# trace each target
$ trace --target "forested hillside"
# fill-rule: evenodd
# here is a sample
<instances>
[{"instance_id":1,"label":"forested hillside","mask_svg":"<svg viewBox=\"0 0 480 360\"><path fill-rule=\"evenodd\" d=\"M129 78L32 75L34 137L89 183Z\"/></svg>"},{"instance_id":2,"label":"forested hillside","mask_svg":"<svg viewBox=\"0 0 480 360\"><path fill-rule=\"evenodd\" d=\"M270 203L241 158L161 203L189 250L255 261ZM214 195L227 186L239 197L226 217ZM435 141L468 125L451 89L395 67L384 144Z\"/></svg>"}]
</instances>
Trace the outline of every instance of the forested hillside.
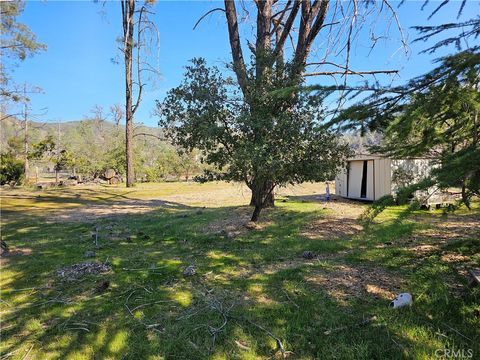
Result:
<instances>
[{"instance_id":1,"label":"forested hillside","mask_svg":"<svg viewBox=\"0 0 480 360\"><path fill-rule=\"evenodd\" d=\"M85 120L54 123L43 123L29 120L27 137L28 147L28 155L31 165L42 164L41 171L45 170L45 164L52 164L51 168L58 166L60 170L81 174L87 178L93 178L99 176L107 169L111 168L121 175L125 173L124 139L125 127L109 121L94 119L83 119ZM156 181L179 178L188 179L199 172L201 167L199 157L196 152L186 153L174 147L167 141L162 139L162 134L159 128L137 125L135 129L135 154L137 173L137 178L142 181ZM1 144L2 152L12 154L16 158L25 158L25 122L10 118L2 121ZM29 173L33 172L32 165Z\"/></svg>"}]
</instances>

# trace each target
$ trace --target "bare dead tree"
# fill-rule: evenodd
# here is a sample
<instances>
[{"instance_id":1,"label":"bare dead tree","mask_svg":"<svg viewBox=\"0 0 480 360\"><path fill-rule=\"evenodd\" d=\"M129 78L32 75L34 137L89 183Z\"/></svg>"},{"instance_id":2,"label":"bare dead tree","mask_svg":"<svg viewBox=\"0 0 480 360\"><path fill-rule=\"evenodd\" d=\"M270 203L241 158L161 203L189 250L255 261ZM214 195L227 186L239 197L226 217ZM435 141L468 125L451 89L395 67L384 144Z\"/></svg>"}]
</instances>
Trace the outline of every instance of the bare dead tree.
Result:
<instances>
[{"instance_id":1,"label":"bare dead tree","mask_svg":"<svg viewBox=\"0 0 480 360\"><path fill-rule=\"evenodd\" d=\"M110 112L112 119L114 122L117 128L118 128L121 120L123 119L124 115L124 111L121 104L115 104L110 106Z\"/></svg>"},{"instance_id":2,"label":"bare dead tree","mask_svg":"<svg viewBox=\"0 0 480 360\"><path fill-rule=\"evenodd\" d=\"M22 117L23 143L24 172L24 180L26 184L29 182L29 173L30 169L29 164L29 157L30 153L29 148L30 135L29 128L29 122L30 118L34 118L38 116L45 115L46 111L40 114L33 114L31 111L29 94L37 94L42 92L41 88L35 87L27 86L27 83L24 83L23 88L23 93L19 100L21 99L22 107L22 111L18 114Z\"/></svg>"},{"instance_id":3,"label":"bare dead tree","mask_svg":"<svg viewBox=\"0 0 480 360\"><path fill-rule=\"evenodd\" d=\"M122 19L123 31L123 44L121 50L124 56L125 72L125 84L126 88L125 99L126 141L126 187L132 187L135 181L133 154L133 140L134 130L133 128L134 116L140 105L145 85L143 81L143 72L149 72L155 74L159 71L146 60L148 56L147 51L152 48L152 43L158 44L158 32L154 23L149 19L149 15L153 14L151 10L154 1L121 0Z\"/></svg>"},{"instance_id":4,"label":"bare dead tree","mask_svg":"<svg viewBox=\"0 0 480 360\"><path fill-rule=\"evenodd\" d=\"M396 25L401 37L402 46L406 49L406 42L395 11L387 0L381 2L352 0L347 2L324 0L290 0L282 2L269 0L256 0L255 4L257 9L256 34L255 46L249 45L250 50L255 58L255 76L258 80L269 72L268 70L276 66L283 67L288 63L290 70L287 75L293 83L300 83L306 76L333 75L345 76L353 75L395 74L398 70L350 70L351 47L362 27L375 13L386 12L390 14L390 21ZM240 38L236 7L234 1L225 0L225 13L227 22L234 69L240 85L244 94L248 94L248 84L252 82L247 73ZM322 30L325 34L325 40L322 45L324 54L319 61L307 63L315 41ZM344 57L344 64L337 64L328 60L329 55L337 57L343 53ZM305 72L305 67L312 66L328 68L322 71ZM287 39L291 40L291 47L287 47ZM291 54L290 59L286 59L286 54ZM376 46L376 41L372 41L372 47ZM258 61L261 56L264 61Z\"/></svg>"},{"instance_id":5,"label":"bare dead tree","mask_svg":"<svg viewBox=\"0 0 480 360\"><path fill-rule=\"evenodd\" d=\"M28 184L29 178L29 143L28 120L28 100L26 96L27 91L26 84L24 84L24 109L23 113L24 129L24 173L25 183Z\"/></svg>"}]
</instances>

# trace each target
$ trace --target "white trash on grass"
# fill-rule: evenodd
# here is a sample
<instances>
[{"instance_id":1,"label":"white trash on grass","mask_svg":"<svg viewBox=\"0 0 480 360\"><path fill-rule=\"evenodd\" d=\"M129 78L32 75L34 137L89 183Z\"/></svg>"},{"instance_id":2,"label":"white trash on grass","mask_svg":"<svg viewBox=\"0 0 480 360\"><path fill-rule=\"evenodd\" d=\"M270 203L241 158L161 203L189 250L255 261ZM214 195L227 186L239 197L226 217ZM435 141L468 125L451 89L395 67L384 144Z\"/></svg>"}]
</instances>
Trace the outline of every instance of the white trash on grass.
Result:
<instances>
[{"instance_id":1,"label":"white trash on grass","mask_svg":"<svg viewBox=\"0 0 480 360\"><path fill-rule=\"evenodd\" d=\"M413 301L413 298L411 294L409 293L401 293L392 301L391 302L389 306L393 308L399 308L404 306L411 305Z\"/></svg>"}]
</instances>

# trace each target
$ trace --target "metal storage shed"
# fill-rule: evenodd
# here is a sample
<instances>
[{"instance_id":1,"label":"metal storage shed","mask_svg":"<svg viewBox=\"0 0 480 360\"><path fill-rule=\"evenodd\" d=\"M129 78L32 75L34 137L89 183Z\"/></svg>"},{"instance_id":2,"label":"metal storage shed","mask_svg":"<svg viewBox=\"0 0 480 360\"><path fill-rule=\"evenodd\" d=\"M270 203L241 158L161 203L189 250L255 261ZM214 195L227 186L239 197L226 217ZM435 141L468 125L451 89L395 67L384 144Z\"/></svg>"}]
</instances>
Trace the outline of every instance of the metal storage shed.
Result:
<instances>
[{"instance_id":1,"label":"metal storage shed","mask_svg":"<svg viewBox=\"0 0 480 360\"><path fill-rule=\"evenodd\" d=\"M395 177L395 172L400 170L410 173L413 181L418 181L428 176L431 168L429 160L425 159L394 159L379 155L371 154L360 154L348 159L346 168L338 174L335 180L335 193L340 196L353 199L372 201L377 200L383 196L394 193L401 185L396 182Z\"/></svg>"}]
</instances>

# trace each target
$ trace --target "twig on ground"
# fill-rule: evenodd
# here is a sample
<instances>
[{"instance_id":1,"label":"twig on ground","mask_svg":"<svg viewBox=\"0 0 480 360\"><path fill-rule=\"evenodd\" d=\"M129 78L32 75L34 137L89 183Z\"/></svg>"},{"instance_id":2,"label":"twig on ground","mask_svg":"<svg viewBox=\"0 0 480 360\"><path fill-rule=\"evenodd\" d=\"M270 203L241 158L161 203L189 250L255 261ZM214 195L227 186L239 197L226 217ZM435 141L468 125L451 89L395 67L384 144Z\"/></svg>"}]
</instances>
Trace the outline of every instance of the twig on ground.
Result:
<instances>
[{"instance_id":1,"label":"twig on ground","mask_svg":"<svg viewBox=\"0 0 480 360\"><path fill-rule=\"evenodd\" d=\"M88 328L80 327L73 327L71 328L66 328L66 330L82 330L87 332L91 332L90 331Z\"/></svg>"},{"instance_id":2,"label":"twig on ground","mask_svg":"<svg viewBox=\"0 0 480 360\"><path fill-rule=\"evenodd\" d=\"M276 350L281 352L282 356L282 358L286 358L287 353L288 354L293 352L289 351L286 351L284 347L280 338L279 338L271 332L260 325L244 317L245 318L239 318L247 322L263 331L273 339L276 341L277 348Z\"/></svg>"},{"instance_id":3,"label":"twig on ground","mask_svg":"<svg viewBox=\"0 0 480 360\"><path fill-rule=\"evenodd\" d=\"M28 288L15 289L9 290L4 290L4 292L18 292L32 290L37 290L46 289L46 287L32 287Z\"/></svg>"},{"instance_id":4,"label":"twig on ground","mask_svg":"<svg viewBox=\"0 0 480 360\"><path fill-rule=\"evenodd\" d=\"M282 290L286 296L289 301L297 308L300 308L300 306L293 301L288 294L288 292L286 290L282 289Z\"/></svg>"},{"instance_id":5,"label":"twig on ground","mask_svg":"<svg viewBox=\"0 0 480 360\"><path fill-rule=\"evenodd\" d=\"M2 299L0 299L0 302L5 303L8 307L12 307L12 305L6 301Z\"/></svg>"},{"instance_id":6,"label":"twig on ground","mask_svg":"<svg viewBox=\"0 0 480 360\"><path fill-rule=\"evenodd\" d=\"M234 341L236 345L240 348L244 350L248 350L247 351L251 349L247 346L243 344L236 340Z\"/></svg>"},{"instance_id":7,"label":"twig on ground","mask_svg":"<svg viewBox=\"0 0 480 360\"><path fill-rule=\"evenodd\" d=\"M176 318L177 321L182 320L188 319L196 315L210 306L206 305L208 306L204 306L197 310L198 311L193 312L180 316Z\"/></svg>"},{"instance_id":8,"label":"twig on ground","mask_svg":"<svg viewBox=\"0 0 480 360\"><path fill-rule=\"evenodd\" d=\"M69 300L64 300L58 298L58 297L46 301L30 305L33 307L40 306L50 303L60 303L65 305L69 305L77 303Z\"/></svg>"},{"instance_id":9,"label":"twig on ground","mask_svg":"<svg viewBox=\"0 0 480 360\"><path fill-rule=\"evenodd\" d=\"M161 301L156 301L139 305L130 310L132 311L132 312L141 308L152 305L160 303L163 303L172 302L172 300L159 300Z\"/></svg>"},{"instance_id":10,"label":"twig on ground","mask_svg":"<svg viewBox=\"0 0 480 360\"><path fill-rule=\"evenodd\" d=\"M139 305L131 309L128 304L130 299L133 295L138 289L134 289L136 290L131 291L125 300L124 305L127 310L130 314L131 316L135 318L133 312L141 308L159 303L173 302L170 300L163 300L151 302ZM155 328L162 325L158 323L148 324L139 319L135 319L147 329L156 331L160 333L161 333L165 332L158 329ZM150 293L152 292L145 287L139 287L145 290L146 292Z\"/></svg>"},{"instance_id":11,"label":"twig on ground","mask_svg":"<svg viewBox=\"0 0 480 360\"><path fill-rule=\"evenodd\" d=\"M12 351L0 357L0 360L2 360L6 359L14 354L20 350L18 349L13 351Z\"/></svg>"},{"instance_id":12,"label":"twig on ground","mask_svg":"<svg viewBox=\"0 0 480 360\"><path fill-rule=\"evenodd\" d=\"M323 333L326 335L329 335L334 332L345 330L350 328L360 326L364 326L369 324L377 320L377 318L375 315L365 319L359 323L354 324L350 325L347 325L339 327L333 329L327 330Z\"/></svg>"},{"instance_id":13,"label":"twig on ground","mask_svg":"<svg viewBox=\"0 0 480 360\"><path fill-rule=\"evenodd\" d=\"M459 335L464 338L472 342L473 340L470 338L464 335L457 330L453 328L447 324L445 323L441 323L445 326Z\"/></svg>"},{"instance_id":14,"label":"twig on ground","mask_svg":"<svg viewBox=\"0 0 480 360\"><path fill-rule=\"evenodd\" d=\"M149 268L122 268L123 271L149 271L162 270L160 269L167 267L165 266L159 266L161 267Z\"/></svg>"},{"instance_id":15,"label":"twig on ground","mask_svg":"<svg viewBox=\"0 0 480 360\"><path fill-rule=\"evenodd\" d=\"M148 329L155 328L159 326L161 326L161 324L157 323L153 323L155 324L147 324L146 327Z\"/></svg>"},{"instance_id":16,"label":"twig on ground","mask_svg":"<svg viewBox=\"0 0 480 360\"><path fill-rule=\"evenodd\" d=\"M23 356L22 360L25 360L28 356L30 354L30 350L31 352L33 348L33 343L31 347L30 345L30 349L28 349L27 353Z\"/></svg>"},{"instance_id":17,"label":"twig on ground","mask_svg":"<svg viewBox=\"0 0 480 360\"><path fill-rule=\"evenodd\" d=\"M128 305L128 302L130 298L136 291L137 290L133 290L127 297L124 303L124 305L128 311L132 316L134 316L133 312L131 310Z\"/></svg>"}]
</instances>

